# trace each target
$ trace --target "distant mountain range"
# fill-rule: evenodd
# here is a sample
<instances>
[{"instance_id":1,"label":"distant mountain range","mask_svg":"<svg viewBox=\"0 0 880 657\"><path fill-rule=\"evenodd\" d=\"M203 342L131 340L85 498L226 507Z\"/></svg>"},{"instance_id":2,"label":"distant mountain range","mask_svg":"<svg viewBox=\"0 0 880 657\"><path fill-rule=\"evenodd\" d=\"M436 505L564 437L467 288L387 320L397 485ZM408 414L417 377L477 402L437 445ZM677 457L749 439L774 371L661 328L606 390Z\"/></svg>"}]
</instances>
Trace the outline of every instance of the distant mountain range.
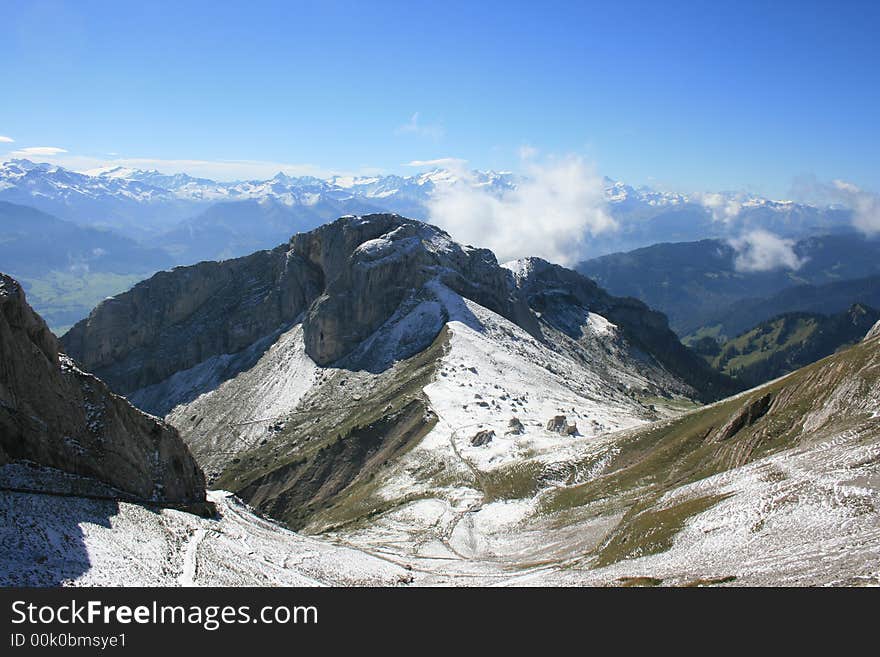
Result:
<instances>
[{"instance_id":1,"label":"distant mountain range","mask_svg":"<svg viewBox=\"0 0 880 657\"><path fill-rule=\"evenodd\" d=\"M408 176L390 175L374 176L292 177L281 173L268 180L221 182L192 176L118 167L76 172L54 165L19 159L0 164L0 201L36 209L52 216L54 228L44 236L47 246L43 250L11 222L0 225L8 259L1 264L24 285L34 306L58 333L82 317L100 298L120 292L159 269L207 260L229 259L274 246L298 232L308 231L338 216L391 212L429 221L429 205L436 192L464 185L503 199L525 179L510 172L455 172L441 168ZM682 195L605 179L605 201L618 229L585 239L577 256L584 258L664 242L715 237L722 259L733 261L727 239L757 227L791 239L821 234L853 234L849 210L818 207L736 193ZM675 307L676 285L672 284L668 305L660 293L644 296L637 286L626 285L629 274L607 278L616 256L581 269L618 293L634 295L667 312L675 329L683 335L705 324L704 314L746 296L771 294L793 283L826 283L836 276L818 280L776 271L767 277L779 283L754 287L752 278L741 281L742 293L709 295L707 309L681 298L686 310ZM711 248L697 247L692 254L684 247L656 247L661 261L669 254L672 278L686 276L701 259L712 258ZM855 274L841 274L837 279L880 272L863 268ZM10 222L11 205L0 220ZM710 262L705 268L709 273L717 266ZM687 314L687 327L679 319ZM24 217L28 210L15 211Z\"/></svg>"},{"instance_id":2,"label":"distant mountain range","mask_svg":"<svg viewBox=\"0 0 880 657\"><path fill-rule=\"evenodd\" d=\"M285 208L291 221L309 219L307 226L291 224L287 237L301 227L312 228L338 216L342 208L367 214L372 208L401 213L417 210L418 216L424 216L424 204L437 186L462 183L462 178L442 169L407 177L393 175L369 177L333 177L326 180L308 176L294 177L279 173L269 180L222 182L181 174L167 175L159 172L118 167L76 172L58 166L18 159L0 165L0 200L30 205L77 223L103 225L136 237L160 234L184 220L193 218L213 204L246 202L239 207L242 223L258 224L259 214L254 215L255 202ZM468 183L501 191L514 185L512 174L474 171ZM267 242L260 247L269 248L275 242Z\"/></svg>"},{"instance_id":3,"label":"distant mountain range","mask_svg":"<svg viewBox=\"0 0 880 657\"><path fill-rule=\"evenodd\" d=\"M107 226L134 237L156 236L173 229L217 203L251 203L227 208L225 214L237 211L239 221L260 234L254 202L286 208L290 232L312 228L339 215L341 209L362 213L380 210L429 220L427 204L437 190L453 185L469 185L499 196L516 188L524 178L510 172L476 171L465 173L439 169L408 176L399 175L311 177L293 177L280 173L268 180L222 182L180 174L168 175L159 172L117 167L75 172L58 166L18 159L0 165L0 200L29 205L74 222ZM761 227L783 236L803 237L811 234L849 229L850 211L768 199L736 192L689 195L627 185L623 182L605 179L605 197L610 211L620 224L618 231L588 241L583 257L667 241L681 241L725 235L732 231ZM277 237L273 233L259 247L270 248Z\"/></svg>"},{"instance_id":4,"label":"distant mountain range","mask_svg":"<svg viewBox=\"0 0 880 657\"><path fill-rule=\"evenodd\" d=\"M636 297L668 315L671 327L682 337L709 335L724 339L734 336L758 322L784 312L799 310L838 312L857 302L873 305L879 292L875 281L851 282L857 279L880 275L880 239L867 239L859 235L838 234L807 238L792 244L792 251L802 264L797 270L779 267L764 271L739 271L736 263L737 251L729 241L715 239L681 243L663 243L625 253L611 254L583 262L576 269L593 279L614 294Z\"/></svg>"}]
</instances>

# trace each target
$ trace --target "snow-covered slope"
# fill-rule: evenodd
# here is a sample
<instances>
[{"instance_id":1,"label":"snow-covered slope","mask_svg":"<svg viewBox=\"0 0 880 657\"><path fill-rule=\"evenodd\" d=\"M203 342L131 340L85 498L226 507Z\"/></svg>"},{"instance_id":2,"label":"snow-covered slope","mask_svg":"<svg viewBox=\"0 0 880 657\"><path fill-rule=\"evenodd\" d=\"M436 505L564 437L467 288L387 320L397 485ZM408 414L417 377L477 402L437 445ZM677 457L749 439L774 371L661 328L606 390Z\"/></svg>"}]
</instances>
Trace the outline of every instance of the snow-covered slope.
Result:
<instances>
[{"instance_id":1,"label":"snow-covered slope","mask_svg":"<svg viewBox=\"0 0 880 657\"><path fill-rule=\"evenodd\" d=\"M605 358L585 363L580 353L540 341L509 320L457 294L436 281L428 285L434 297L393 316L346 360L361 368L319 367L305 352L301 324L296 324L271 346L251 368L198 397L173 409L167 419L183 430L192 449L215 477L229 468L229 461L250 450L270 453L277 461L282 453L294 457L311 447L295 437L302 431L321 433L325 426L309 427L322 408L332 420L327 427L346 422L332 414L358 415L366 397L388 392L403 377L413 376L408 364L422 354L400 360L410 343L426 343L445 325L446 347L427 363L426 385L418 391L441 421L413 453L435 443L448 450L453 432L462 452L473 452L473 458L496 466L517 461L524 453L563 452L574 442L655 418L659 410L639 401L631 392L657 388L657 380L675 390L675 380L657 367L651 369L630 354L614 327L594 313L588 326L600 325L590 339ZM225 366L225 360L212 360L175 376L158 387L170 391L197 372L202 376L206 368ZM476 449L467 442L478 430L495 430L496 438L488 445ZM545 429L548 420L564 414L573 434ZM504 435L514 417L522 424L522 434ZM419 487L391 484L413 494ZM131 397L137 402L146 392L138 392Z\"/></svg>"},{"instance_id":2,"label":"snow-covered slope","mask_svg":"<svg viewBox=\"0 0 880 657\"><path fill-rule=\"evenodd\" d=\"M501 268L490 252L458 244L438 228L391 214L342 218L273 250L226 263L208 263L157 276L103 305L64 337L70 352L146 410L166 416L183 434L210 478L291 526L317 528L360 519L374 501L392 499L376 487L383 474L433 442L495 467L547 452L550 460L565 458L571 444L659 417L696 398L717 397L719 380L671 334L663 318L635 300L613 298L577 273L534 259ZM404 494L452 495L429 477ZM359 496L365 504L345 511L346 501ZM138 335L125 328L133 323L144 328ZM449 473L462 463L451 456Z\"/></svg>"},{"instance_id":3,"label":"snow-covered slope","mask_svg":"<svg viewBox=\"0 0 880 657\"><path fill-rule=\"evenodd\" d=\"M680 417L684 399L632 397L630 392L657 385L619 343L618 327L598 313L587 313L582 341L595 346L608 360L580 358L572 343L540 341L510 320L435 283L432 298L421 305L416 325L433 325L427 303L438 305L446 327L418 364L400 360L378 377L366 371L308 367L312 384L285 415L256 418L244 402L253 384L239 377L172 414L185 434L196 429L184 419L193 408L192 422L210 421L210 408L225 408L242 440L231 449L239 464L221 474L221 485L236 485L266 511L283 515L286 479L296 491L315 485L314 495L288 498L312 510L285 518L310 533L412 566L416 583L497 584L857 584L878 582L878 494L878 426L875 341L760 389ZM373 425L390 434L398 430L376 419L417 399L423 404L424 430L394 451L386 451L346 480L321 473L319 457L337 450L330 431L345 444L367 441ZM302 358L302 346L292 339L252 371L259 380L284 359ZM410 325L412 314L400 314L383 327L383 345L393 348L398 326ZM509 265L518 277L533 275L534 261ZM407 376L419 385L403 393L393 387ZM207 448L201 454L220 469L223 457ZM573 436L558 429L577 424ZM675 417L646 425L661 414ZM331 471L341 463L326 456ZM203 435L222 435L219 427Z\"/></svg>"},{"instance_id":4,"label":"snow-covered slope","mask_svg":"<svg viewBox=\"0 0 880 657\"><path fill-rule=\"evenodd\" d=\"M338 525L318 536L305 536L263 519L231 494L217 490L208 496L218 507L219 519L202 519L189 514L79 496L58 496L21 492L40 483L47 489L65 491L74 484L40 472L0 469L0 585L455 585L459 586L612 585L880 585L880 398L876 394L878 342L874 339L774 383L677 418L591 438L566 438L542 435L523 412L525 435L494 439L484 450L465 439L480 426L453 427L467 420L454 402L456 389L476 382L458 360L465 357L479 373L502 363L478 347L479 338L464 322L452 321L450 345L437 380L424 390L441 413L435 428L393 467L378 473L378 491L389 502L362 522ZM536 374L516 365L503 392L479 382L494 402L515 391L531 405L520 376ZM774 399L764 415L736 425L729 423L756 399L769 395ZM713 435L696 442L706 421L732 435L717 442ZM792 409L801 423L785 422ZM788 433L767 435L776 425Z\"/></svg>"},{"instance_id":5,"label":"snow-covered slope","mask_svg":"<svg viewBox=\"0 0 880 657\"><path fill-rule=\"evenodd\" d=\"M0 586L327 586L391 586L409 580L410 574L403 566L358 550L295 534L254 514L242 501L222 491L211 491L208 499L217 506L218 517L209 519L171 509L158 509L102 499L0 490Z\"/></svg>"}]
</instances>

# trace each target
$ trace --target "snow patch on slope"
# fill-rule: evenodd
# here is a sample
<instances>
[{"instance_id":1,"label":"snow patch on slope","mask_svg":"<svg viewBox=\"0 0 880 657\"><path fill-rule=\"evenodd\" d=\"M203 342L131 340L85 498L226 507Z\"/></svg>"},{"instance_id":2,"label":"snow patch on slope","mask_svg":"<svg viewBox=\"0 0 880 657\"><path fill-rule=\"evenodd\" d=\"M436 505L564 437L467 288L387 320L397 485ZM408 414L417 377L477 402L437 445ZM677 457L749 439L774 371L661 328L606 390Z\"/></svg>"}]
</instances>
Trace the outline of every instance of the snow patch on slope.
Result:
<instances>
[{"instance_id":1,"label":"snow patch on slope","mask_svg":"<svg viewBox=\"0 0 880 657\"><path fill-rule=\"evenodd\" d=\"M740 585L829 585L880 584L880 516L875 512L880 505L880 444L864 442L864 434L849 431L817 443L792 449L675 489L661 498L660 505L672 506L696 498L719 495L729 496L705 511L690 518L667 551L621 562L596 570L573 569L556 573L549 583L569 584L615 581L621 576L662 578L667 585L699 578L734 576Z\"/></svg>"},{"instance_id":2,"label":"snow patch on slope","mask_svg":"<svg viewBox=\"0 0 880 657\"><path fill-rule=\"evenodd\" d=\"M646 409L587 367L553 351L511 321L459 295L435 280L426 286L447 317L448 347L437 366L435 380L423 389L439 421L423 439L387 471L376 494L387 502L413 496L423 497L371 520L370 526L342 532L339 536L361 547L392 546L391 552L446 559L495 558L521 549L509 537L534 509L536 497L487 503L479 483L480 478L508 467L535 466L549 475L544 485L552 487L554 476L560 485L573 476L582 476L572 464L609 447L604 437L617 429L633 427L646 421ZM577 423L578 435L565 435L546 429L547 421L557 415L565 415L568 423ZM478 431L494 431L494 437L486 445L474 446L471 440ZM539 554L542 549L538 535L530 537L529 548ZM513 417L523 424L523 433L508 432ZM439 484L424 472L442 472L446 483Z\"/></svg>"},{"instance_id":3,"label":"snow patch on slope","mask_svg":"<svg viewBox=\"0 0 880 657\"><path fill-rule=\"evenodd\" d=\"M0 586L46 586L57 585L96 586L308 586L395 585L409 574L402 566L357 550L302 536L255 516L240 500L222 491L209 491L209 499L218 506L219 520L205 519L178 510L152 510L133 504L80 498L0 491Z\"/></svg>"},{"instance_id":4,"label":"snow patch on slope","mask_svg":"<svg viewBox=\"0 0 880 657\"><path fill-rule=\"evenodd\" d=\"M280 336L252 367L189 403L179 406L170 412L166 419L180 430L204 467L230 460L236 452L255 446L296 407L302 397L312 388L321 370L305 352L302 324L296 324ZM200 429L203 420L207 429Z\"/></svg>"}]
</instances>

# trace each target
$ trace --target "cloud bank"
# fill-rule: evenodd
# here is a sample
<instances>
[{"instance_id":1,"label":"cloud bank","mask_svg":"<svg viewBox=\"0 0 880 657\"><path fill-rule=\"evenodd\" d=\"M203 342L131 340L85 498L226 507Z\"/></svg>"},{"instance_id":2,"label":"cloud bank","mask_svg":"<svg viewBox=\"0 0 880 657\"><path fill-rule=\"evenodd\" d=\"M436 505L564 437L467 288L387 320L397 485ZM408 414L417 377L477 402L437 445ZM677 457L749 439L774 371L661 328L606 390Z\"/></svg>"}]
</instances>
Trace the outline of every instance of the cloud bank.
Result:
<instances>
[{"instance_id":1,"label":"cloud bank","mask_svg":"<svg viewBox=\"0 0 880 657\"><path fill-rule=\"evenodd\" d=\"M4 135L0 135L0 143L13 143L14 139Z\"/></svg>"},{"instance_id":2,"label":"cloud bank","mask_svg":"<svg viewBox=\"0 0 880 657\"><path fill-rule=\"evenodd\" d=\"M405 164L404 166L419 168L435 167L448 169L459 172L465 172L467 161L459 158L445 157L426 160L413 160Z\"/></svg>"},{"instance_id":3,"label":"cloud bank","mask_svg":"<svg viewBox=\"0 0 880 657\"><path fill-rule=\"evenodd\" d=\"M768 231L757 229L729 241L737 253L734 262L735 270L742 272L764 272L779 269L797 270L806 262L806 258L799 257L794 250L794 240L782 238Z\"/></svg>"},{"instance_id":4,"label":"cloud bank","mask_svg":"<svg viewBox=\"0 0 880 657\"><path fill-rule=\"evenodd\" d=\"M852 223L855 228L868 236L872 236L880 233L880 194L862 189L852 183L842 180L834 180L830 183L818 181L814 176L803 176L795 181L792 191L793 196L807 202L818 203L826 203L830 202L844 206L852 210Z\"/></svg>"},{"instance_id":5,"label":"cloud bank","mask_svg":"<svg viewBox=\"0 0 880 657\"><path fill-rule=\"evenodd\" d=\"M737 217L742 209L743 205L742 199L737 197L718 193L699 193L694 195L695 200L702 205L712 214L713 220L729 223Z\"/></svg>"},{"instance_id":6,"label":"cloud bank","mask_svg":"<svg viewBox=\"0 0 880 657\"><path fill-rule=\"evenodd\" d=\"M44 146L42 147L31 147L23 148L13 151L9 154L13 157L26 158L38 156L39 157L50 157L62 154L67 153L67 150L57 147L52 147Z\"/></svg>"},{"instance_id":7,"label":"cloud bank","mask_svg":"<svg viewBox=\"0 0 880 657\"><path fill-rule=\"evenodd\" d=\"M874 235L880 232L880 195L863 190L853 184L840 180L834 180L833 184L833 196L838 200L852 209L853 213L853 223L854 227L867 235Z\"/></svg>"},{"instance_id":8,"label":"cloud bank","mask_svg":"<svg viewBox=\"0 0 880 657\"><path fill-rule=\"evenodd\" d=\"M587 237L614 229L618 226L607 210L603 179L579 157L570 156L541 163L525 162L525 175L516 189L501 192L473 185L474 181L466 177L459 183L437 188L428 204L429 221L446 229L455 240L491 249L502 262L527 256L538 256L550 261L566 265L575 263Z\"/></svg>"}]
</instances>

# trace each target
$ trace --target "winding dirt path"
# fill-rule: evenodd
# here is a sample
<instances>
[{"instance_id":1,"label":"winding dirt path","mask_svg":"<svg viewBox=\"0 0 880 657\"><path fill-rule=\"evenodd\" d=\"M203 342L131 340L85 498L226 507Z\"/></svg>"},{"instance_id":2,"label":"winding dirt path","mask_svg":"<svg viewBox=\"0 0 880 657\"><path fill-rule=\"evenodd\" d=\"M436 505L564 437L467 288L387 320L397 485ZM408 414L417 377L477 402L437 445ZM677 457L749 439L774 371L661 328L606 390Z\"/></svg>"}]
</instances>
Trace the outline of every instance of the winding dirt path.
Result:
<instances>
[{"instance_id":1,"label":"winding dirt path","mask_svg":"<svg viewBox=\"0 0 880 657\"><path fill-rule=\"evenodd\" d=\"M178 579L179 585L185 587L192 587L196 586L195 579L197 572L197 567L198 549L200 544L206 536L208 530L201 528L196 530L187 545L184 556L183 569L181 574Z\"/></svg>"}]
</instances>

